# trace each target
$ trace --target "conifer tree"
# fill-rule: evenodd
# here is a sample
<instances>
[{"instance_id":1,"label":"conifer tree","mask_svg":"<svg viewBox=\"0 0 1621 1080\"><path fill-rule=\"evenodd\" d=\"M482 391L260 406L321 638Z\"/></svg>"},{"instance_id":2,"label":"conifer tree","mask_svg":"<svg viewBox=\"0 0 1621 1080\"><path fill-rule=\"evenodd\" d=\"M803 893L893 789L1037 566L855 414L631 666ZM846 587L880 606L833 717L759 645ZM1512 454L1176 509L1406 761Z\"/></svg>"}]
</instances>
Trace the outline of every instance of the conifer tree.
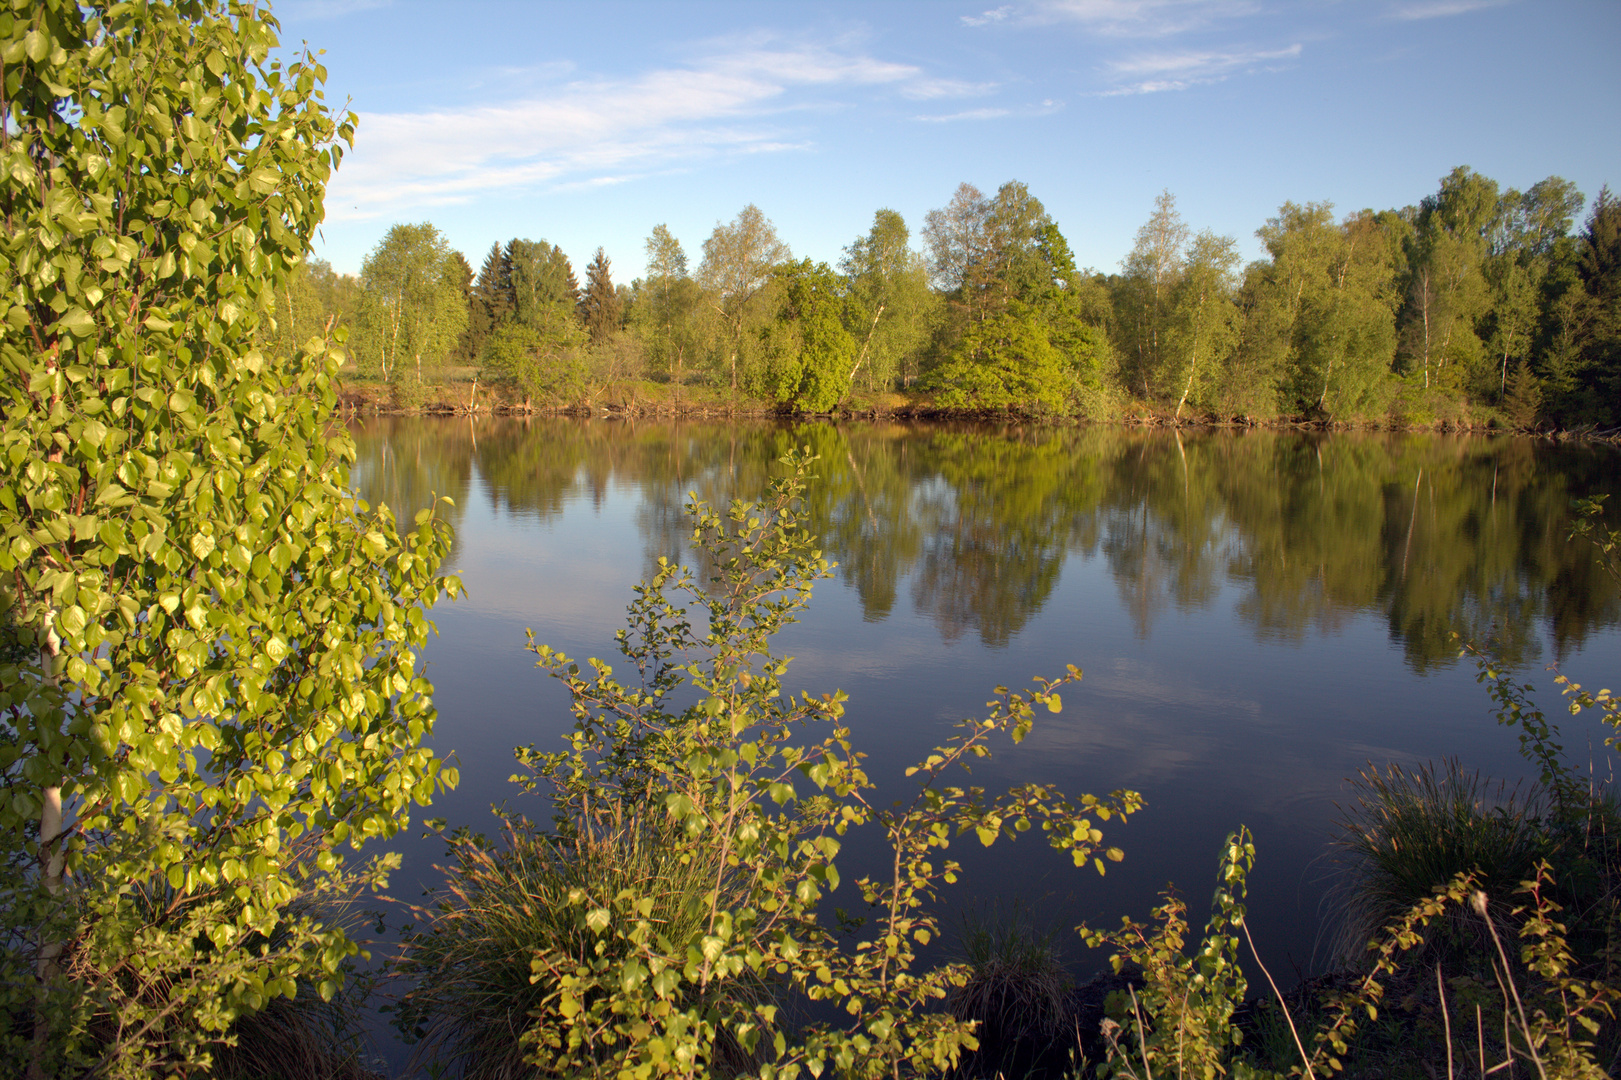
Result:
<instances>
[{"instance_id":1,"label":"conifer tree","mask_svg":"<svg viewBox=\"0 0 1621 1080\"><path fill-rule=\"evenodd\" d=\"M1600 192L1582 235L1576 268L1585 295L1580 308L1581 381L1587 398L1584 421L1611 424L1621 421L1621 202L1614 198L1606 185Z\"/></svg>"},{"instance_id":2,"label":"conifer tree","mask_svg":"<svg viewBox=\"0 0 1621 1080\"><path fill-rule=\"evenodd\" d=\"M472 287L469 317L468 342L471 354L474 358L482 356L485 346L496 327L511 314L513 307L510 259L500 243L495 242L487 255Z\"/></svg>"},{"instance_id":3,"label":"conifer tree","mask_svg":"<svg viewBox=\"0 0 1621 1080\"><path fill-rule=\"evenodd\" d=\"M587 285L579 304L580 316L593 344L600 344L608 339L621 328L623 306L611 280L610 262L600 246L587 268Z\"/></svg>"},{"instance_id":4,"label":"conifer tree","mask_svg":"<svg viewBox=\"0 0 1621 1080\"><path fill-rule=\"evenodd\" d=\"M448 262L447 275L455 285L462 304L467 310L469 316L466 329L464 329L451 355L459 363L465 363L477 356L473 348L471 325L473 271L465 256L461 252L452 250Z\"/></svg>"}]
</instances>

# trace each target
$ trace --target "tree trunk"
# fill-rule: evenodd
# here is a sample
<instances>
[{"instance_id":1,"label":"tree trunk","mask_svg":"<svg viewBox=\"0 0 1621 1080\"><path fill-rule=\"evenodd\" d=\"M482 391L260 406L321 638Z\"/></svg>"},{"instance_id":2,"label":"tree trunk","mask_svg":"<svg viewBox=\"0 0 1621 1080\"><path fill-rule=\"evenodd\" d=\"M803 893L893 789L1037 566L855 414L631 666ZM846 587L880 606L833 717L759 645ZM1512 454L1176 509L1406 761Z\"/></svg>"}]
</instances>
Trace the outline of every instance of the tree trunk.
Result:
<instances>
[{"instance_id":1,"label":"tree trunk","mask_svg":"<svg viewBox=\"0 0 1621 1080\"><path fill-rule=\"evenodd\" d=\"M36 971L36 995L31 1056L28 1071L29 1080L46 1080L44 1063L49 1040L48 1006L50 985L60 974L59 960L62 947L51 924L52 912L45 916L38 927ZM64 863L61 841L63 835L60 785L43 788L40 814L38 859L42 883L50 897L58 897L62 891ZM47 682L56 682L55 663L59 655L60 641L52 625L55 611L47 607L43 617L45 642L40 651L40 661Z\"/></svg>"},{"instance_id":2,"label":"tree trunk","mask_svg":"<svg viewBox=\"0 0 1621 1080\"><path fill-rule=\"evenodd\" d=\"M875 314L866 336L860 353L850 373L848 380L852 390L855 377L866 356L869 349L871 340L883 312L887 305L880 304Z\"/></svg>"}]
</instances>

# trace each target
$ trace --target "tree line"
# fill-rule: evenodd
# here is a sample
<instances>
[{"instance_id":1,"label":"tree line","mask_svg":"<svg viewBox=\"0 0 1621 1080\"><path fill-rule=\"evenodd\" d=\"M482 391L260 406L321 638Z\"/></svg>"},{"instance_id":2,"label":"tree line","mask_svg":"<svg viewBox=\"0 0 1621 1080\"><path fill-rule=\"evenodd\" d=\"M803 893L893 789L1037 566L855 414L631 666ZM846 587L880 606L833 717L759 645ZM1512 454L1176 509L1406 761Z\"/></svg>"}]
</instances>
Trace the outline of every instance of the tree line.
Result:
<instances>
[{"instance_id":1,"label":"tree line","mask_svg":"<svg viewBox=\"0 0 1621 1080\"><path fill-rule=\"evenodd\" d=\"M277 331L293 341L330 327L347 326L353 368L388 384L408 403L452 367L507 384L524 403L571 404L631 379L665 385L667 397L768 401L797 412L820 413L894 392L949 408L1108 417L1151 412L1176 419L1454 422L1607 427L1621 423L1621 204L1604 188L1575 229L1587 201L1571 182L1553 176L1520 192L1460 166L1415 206L1337 216L1331 203L1286 203L1257 232L1267 256L1243 266L1235 238L1192 229L1163 192L1117 274L1078 268L1058 224L1023 183L1011 180L989 195L963 183L945 207L928 212L917 239L899 212L882 208L835 265L796 258L758 206L716 224L694 269L681 242L662 224L647 237L645 276L616 285L604 250L596 249L582 287L566 254L543 239L493 244L477 272L432 224L395 225L366 259L358 279L311 260L285 289Z\"/></svg>"}]
</instances>

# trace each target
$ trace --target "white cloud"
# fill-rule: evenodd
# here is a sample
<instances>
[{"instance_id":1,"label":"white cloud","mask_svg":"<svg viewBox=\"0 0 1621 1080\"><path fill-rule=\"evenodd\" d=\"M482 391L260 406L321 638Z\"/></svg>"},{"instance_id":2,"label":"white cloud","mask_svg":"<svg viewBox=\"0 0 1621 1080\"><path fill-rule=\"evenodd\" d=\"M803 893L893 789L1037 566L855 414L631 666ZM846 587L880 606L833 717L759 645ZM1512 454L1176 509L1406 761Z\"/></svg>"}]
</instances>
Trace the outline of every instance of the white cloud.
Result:
<instances>
[{"instance_id":1,"label":"white cloud","mask_svg":"<svg viewBox=\"0 0 1621 1080\"><path fill-rule=\"evenodd\" d=\"M356 146L334 178L327 198L331 220L372 218L406 208L464 202L502 189L615 182L719 155L791 152L809 146L772 119L804 104L806 93L830 93L853 88L881 88L919 101L984 93L992 85L932 78L917 67L823 46L782 46L760 35L708 43L706 55L690 66L660 69L623 79L579 79L516 102L419 113L362 112Z\"/></svg>"},{"instance_id":2,"label":"white cloud","mask_svg":"<svg viewBox=\"0 0 1621 1080\"><path fill-rule=\"evenodd\" d=\"M1274 50L1201 51L1146 54L1111 62L1105 66L1107 73L1121 85L1103 92L1103 97L1180 90L1194 86L1220 81L1237 72L1264 69L1282 62L1297 59L1303 48L1297 43L1286 48Z\"/></svg>"},{"instance_id":3,"label":"white cloud","mask_svg":"<svg viewBox=\"0 0 1621 1080\"><path fill-rule=\"evenodd\" d=\"M959 121L989 120L1012 116L1027 117L1048 115L1062 108L1063 102L1052 99L1045 99L1036 104L1018 108L986 107L939 115L922 114L912 118L916 121L930 123L945 123Z\"/></svg>"},{"instance_id":4,"label":"white cloud","mask_svg":"<svg viewBox=\"0 0 1621 1080\"><path fill-rule=\"evenodd\" d=\"M957 79L939 78L910 80L901 87L901 95L912 100L927 100L979 96L993 91L998 84L991 82L976 83Z\"/></svg>"},{"instance_id":5,"label":"white cloud","mask_svg":"<svg viewBox=\"0 0 1621 1080\"><path fill-rule=\"evenodd\" d=\"M1073 22L1101 35L1129 37L1162 37L1200 29L1220 20L1254 15L1260 11L1259 5L1251 0L1043 0L1032 15L1036 20Z\"/></svg>"},{"instance_id":6,"label":"white cloud","mask_svg":"<svg viewBox=\"0 0 1621 1080\"><path fill-rule=\"evenodd\" d=\"M1455 16L1485 9L1503 6L1512 0L1423 0L1423 2L1405 4L1394 7L1389 13L1392 18L1409 21Z\"/></svg>"},{"instance_id":7,"label":"white cloud","mask_svg":"<svg viewBox=\"0 0 1621 1080\"><path fill-rule=\"evenodd\" d=\"M995 9L983 11L980 16L962 16L961 21L965 26L978 27L1003 21L1014 11L1012 5L1004 5Z\"/></svg>"},{"instance_id":8,"label":"white cloud","mask_svg":"<svg viewBox=\"0 0 1621 1080\"><path fill-rule=\"evenodd\" d=\"M982 120L999 118L1011 115L1011 111L1005 108L987 107L943 115L919 115L914 118L919 121L930 123L943 123L964 120Z\"/></svg>"}]
</instances>

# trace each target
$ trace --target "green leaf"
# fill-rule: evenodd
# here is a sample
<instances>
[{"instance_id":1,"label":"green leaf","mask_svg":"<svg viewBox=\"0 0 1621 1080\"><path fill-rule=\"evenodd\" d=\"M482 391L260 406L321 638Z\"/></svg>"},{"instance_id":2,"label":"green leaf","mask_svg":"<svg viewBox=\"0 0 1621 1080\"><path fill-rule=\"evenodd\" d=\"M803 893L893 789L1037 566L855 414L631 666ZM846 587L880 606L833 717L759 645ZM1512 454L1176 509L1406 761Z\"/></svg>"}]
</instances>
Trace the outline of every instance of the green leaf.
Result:
<instances>
[{"instance_id":1,"label":"green leaf","mask_svg":"<svg viewBox=\"0 0 1621 1080\"><path fill-rule=\"evenodd\" d=\"M56 322L57 329L76 337L88 337L97 329L93 317L83 308L76 305L67 309Z\"/></svg>"}]
</instances>

